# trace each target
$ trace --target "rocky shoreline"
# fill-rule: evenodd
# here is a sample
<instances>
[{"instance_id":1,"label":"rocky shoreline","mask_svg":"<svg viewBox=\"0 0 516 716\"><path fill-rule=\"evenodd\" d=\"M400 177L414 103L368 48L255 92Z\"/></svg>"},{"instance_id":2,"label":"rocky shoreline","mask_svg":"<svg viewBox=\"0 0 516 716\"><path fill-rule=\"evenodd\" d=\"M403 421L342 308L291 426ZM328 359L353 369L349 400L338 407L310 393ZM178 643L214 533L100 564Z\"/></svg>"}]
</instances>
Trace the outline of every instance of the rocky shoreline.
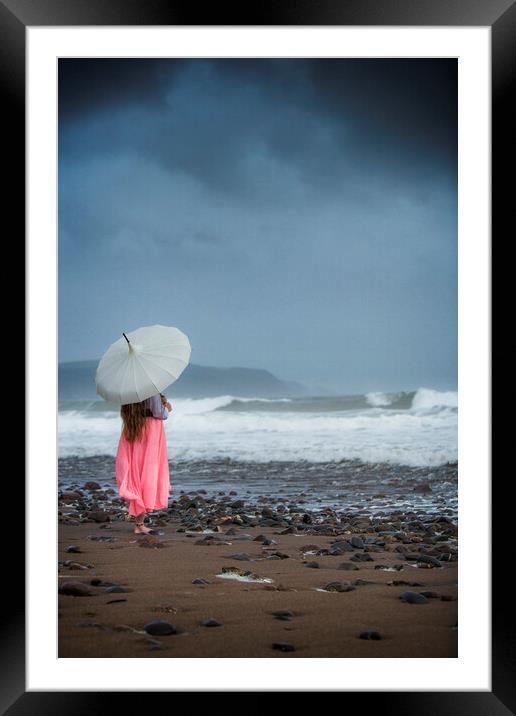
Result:
<instances>
[{"instance_id":1,"label":"rocky shoreline","mask_svg":"<svg viewBox=\"0 0 516 716\"><path fill-rule=\"evenodd\" d=\"M168 509L153 513L148 522L154 534L137 536L116 489L90 479L70 489L60 489L58 513L59 525L59 656L234 656L287 657L332 656L457 656L457 604L458 532L456 522L432 501L429 508L396 509L396 499L385 509L368 509L361 504L309 507L302 493L294 496L244 495L237 490L207 492L204 488L172 496ZM434 494L430 482L411 485L414 496Z\"/></svg>"},{"instance_id":2,"label":"rocky shoreline","mask_svg":"<svg viewBox=\"0 0 516 716\"><path fill-rule=\"evenodd\" d=\"M371 512L407 511L420 509L427 513L444 515L457 522L457 491L458 469L457 462L434 467L413 467L380 463L366 463L356 460L321 463L284 461L256 462L234 461L228 458L188 461L175 460L170 462L170 468L173 500L184 494L211 496L218 498L235 493L248 504L271 501L275 504L295 504L313 510L329 507L354 512L365 508ZM110 488L116 491L114 458L107 456L60 458L59 463L59 484L62 491L80 490L86 481L95 481L110 494Z\"/></svg>"}]
</instances>

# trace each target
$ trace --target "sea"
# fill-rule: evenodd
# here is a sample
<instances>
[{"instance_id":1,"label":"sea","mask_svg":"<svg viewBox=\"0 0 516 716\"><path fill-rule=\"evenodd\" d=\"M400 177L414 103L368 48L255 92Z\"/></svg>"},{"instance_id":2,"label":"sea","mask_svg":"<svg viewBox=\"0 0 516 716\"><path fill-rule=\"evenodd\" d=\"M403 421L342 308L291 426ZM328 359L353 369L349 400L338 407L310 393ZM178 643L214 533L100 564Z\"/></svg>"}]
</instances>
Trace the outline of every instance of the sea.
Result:
<instances>
[{"instance_id":1,"label":"sea","mask_svg":"<svg viewBox=\"0 0 516 716\"><path fill-rule=\"evenodd\" d=\"M442 510L457 518L458 440L458 396L456 391L440 391L427 386L418 390L354 395L283 398L245 398L228 395L206 398L174 398L169 418L164 422L173 493L201 490L263 496L301 499L313 507L335 506L346 503L386 511L397 506ZM62 488L78 487L86 480L100 480L104 486L114 485L114 462L121 430L120 408L100 400L75 400L59 402L58 427L59 479ZM420 484L430 484L428 493L416 489Z\"/></svg>"}]
</instances>

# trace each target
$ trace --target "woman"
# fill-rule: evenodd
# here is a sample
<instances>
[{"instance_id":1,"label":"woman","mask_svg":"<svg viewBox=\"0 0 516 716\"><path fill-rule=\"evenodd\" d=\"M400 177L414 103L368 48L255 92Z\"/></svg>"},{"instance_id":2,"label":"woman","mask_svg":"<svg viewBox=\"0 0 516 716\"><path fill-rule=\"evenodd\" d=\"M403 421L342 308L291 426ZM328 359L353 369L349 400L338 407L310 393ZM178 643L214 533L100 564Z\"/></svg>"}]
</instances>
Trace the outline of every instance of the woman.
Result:
<instances>
[{"instance_id":1,"label":"woman","mask_svg":"<svg viewBox=\"0 0 516 716\"><path fill-rule=\"evenodd\" d=\"M136 519L135 534L145 534L153 531L144 525L144 519L148 511L163 509L168 506L168 498L171 488L164 427L163 423L172 409L171 405L163 394L158 394L144 401L121 406L122 430L116 457L116 480L121 498L129 501L128 513Z\"/></svg>"}]
</instances>

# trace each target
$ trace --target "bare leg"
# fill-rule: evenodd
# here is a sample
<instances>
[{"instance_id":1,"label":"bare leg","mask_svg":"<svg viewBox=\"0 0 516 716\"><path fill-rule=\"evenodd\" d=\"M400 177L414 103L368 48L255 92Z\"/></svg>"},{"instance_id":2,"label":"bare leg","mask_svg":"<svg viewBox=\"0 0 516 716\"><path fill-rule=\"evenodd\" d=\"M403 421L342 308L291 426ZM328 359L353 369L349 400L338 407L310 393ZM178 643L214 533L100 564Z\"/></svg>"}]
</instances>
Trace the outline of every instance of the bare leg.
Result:
<instances>
[{"instance_id":1,"label":"bare leg","mask_svg":"<svg viewBox=\"0 0 516 716\"><path fill-rule=\"evenodd\" d=\"M144 525L144 520L146 513L144 512L136 516L135 521L136 519L136 526L134 530L134 534L146 534L152 531L152 530Z\"/></svg>"}]
</instances>

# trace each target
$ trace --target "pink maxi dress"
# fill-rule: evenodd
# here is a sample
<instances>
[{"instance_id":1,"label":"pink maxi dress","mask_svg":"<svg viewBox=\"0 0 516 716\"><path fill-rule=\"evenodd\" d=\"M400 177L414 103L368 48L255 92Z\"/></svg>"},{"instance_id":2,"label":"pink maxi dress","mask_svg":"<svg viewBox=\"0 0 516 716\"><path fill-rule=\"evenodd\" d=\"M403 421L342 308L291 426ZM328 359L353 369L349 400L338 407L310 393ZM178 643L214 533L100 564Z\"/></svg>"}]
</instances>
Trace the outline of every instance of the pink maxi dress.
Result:
<instances>
[{"instance_id":1,"label":"pink maxi dress","mask_svg":"<svg viewBox=\"0 0 516 716\"><path fill-rule=\"evenodd\" d=\"M128 510L129 514L135 516L145 512L167 508L169 495L171 488L166 441L163 421L168 418L168 411L162 406L160 396L156 395L146 401L143 407L152 411L152 417L145 418L145 424L139 439L133 442L127 440L122 430L116 457L116 479L120 496L129 502Z\"/></svg>"}]
</instances>

